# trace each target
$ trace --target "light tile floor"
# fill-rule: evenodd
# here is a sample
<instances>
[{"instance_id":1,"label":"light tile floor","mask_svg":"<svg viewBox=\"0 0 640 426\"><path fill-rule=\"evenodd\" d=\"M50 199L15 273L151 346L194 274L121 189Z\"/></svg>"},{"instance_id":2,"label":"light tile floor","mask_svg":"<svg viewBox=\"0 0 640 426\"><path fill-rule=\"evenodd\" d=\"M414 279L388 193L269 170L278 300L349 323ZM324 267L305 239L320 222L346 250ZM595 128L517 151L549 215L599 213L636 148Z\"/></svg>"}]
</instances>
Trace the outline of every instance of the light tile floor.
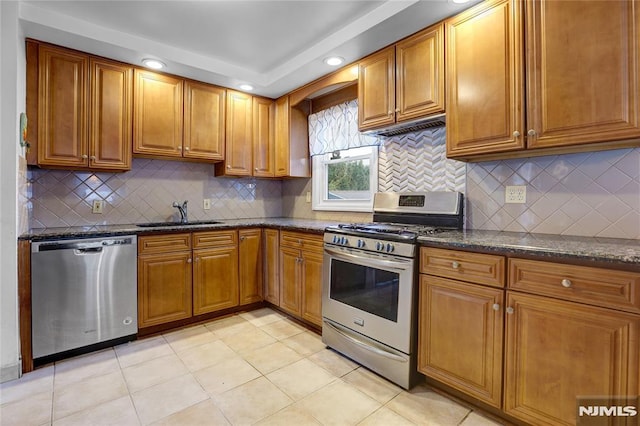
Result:
<instances>
[{"instance_id":1,"label":"light tile floor","mask_svg":"<svg viewBox=\"0 0 640 426\"><path fill-rule=\"evenodd\" d=\"M319 336L306 330L275 311L265 308L228 317L205 324L133 342L98 352L58 362L27 374L17 380L0 385L0 422L1 426L82 425L250 425L409 425L413 424L481 426L498 424L420 385L407 392L324 346Z\"/></svg>"}]
</instances>

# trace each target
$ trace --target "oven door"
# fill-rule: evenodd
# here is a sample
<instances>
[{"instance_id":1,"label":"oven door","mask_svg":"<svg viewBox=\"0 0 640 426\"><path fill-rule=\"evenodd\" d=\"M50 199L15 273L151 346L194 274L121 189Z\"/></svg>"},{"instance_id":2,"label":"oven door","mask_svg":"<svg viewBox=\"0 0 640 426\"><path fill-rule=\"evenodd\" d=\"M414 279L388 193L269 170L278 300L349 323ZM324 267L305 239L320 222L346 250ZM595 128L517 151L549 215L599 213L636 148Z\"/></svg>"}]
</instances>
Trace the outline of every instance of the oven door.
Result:
<instances>
[{"instance_id":1,"label":"oven door","mask_svg":"<svg viewBox=\"0 0 640 426\"><path fill-rule=\"evenodd\" d=\"M407 354L411 354L413 345L413 332L411 328L414 316L414 260L406 258L374 253L364 252L360 250L325 244L324 252L323 291L322 309L323 317Z\"/></svg>"}]
</instances>

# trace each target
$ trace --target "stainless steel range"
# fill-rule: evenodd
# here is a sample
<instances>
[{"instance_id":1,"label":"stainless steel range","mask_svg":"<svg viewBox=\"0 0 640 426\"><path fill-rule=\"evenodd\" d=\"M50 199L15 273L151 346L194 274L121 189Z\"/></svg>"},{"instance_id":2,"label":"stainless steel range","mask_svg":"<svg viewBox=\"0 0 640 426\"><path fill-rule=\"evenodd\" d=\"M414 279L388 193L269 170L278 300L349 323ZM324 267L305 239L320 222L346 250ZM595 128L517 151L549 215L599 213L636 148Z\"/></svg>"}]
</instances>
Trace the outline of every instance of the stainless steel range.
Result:
<instances>
[{"instance_id":1,"label":"stainless steel range","mask_svg":"<svg viewBox=\"0 0 640 426\"><path fill-rule=\"evenodd\" d=\"M323 324L322 339L324 343L404 388L409 389L419 377L416 369L417 281L417 236L436 233L446 229L461 229L463 221L462 193L453 192L430 192L426 193L376 193L374 200L374 222L365 224L345 224L327 227L324 236L323 307Z\"/></svg>"}]
</instances>

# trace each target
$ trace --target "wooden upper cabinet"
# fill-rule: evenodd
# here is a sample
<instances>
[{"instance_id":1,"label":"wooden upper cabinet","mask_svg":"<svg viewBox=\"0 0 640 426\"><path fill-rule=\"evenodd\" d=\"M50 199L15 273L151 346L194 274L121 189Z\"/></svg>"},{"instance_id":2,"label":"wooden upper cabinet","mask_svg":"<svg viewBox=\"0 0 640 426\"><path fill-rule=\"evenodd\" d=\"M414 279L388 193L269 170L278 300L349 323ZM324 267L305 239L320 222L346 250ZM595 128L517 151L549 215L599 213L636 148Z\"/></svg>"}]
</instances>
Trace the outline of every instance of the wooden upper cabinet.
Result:
<instances>
[{"instance_id":1,"label":"wooden upper cabinet","mask_svg":"<svg viewBox=\"0 0 640 426\"><path fill-rule=\"evenodd\" d=\"M89 166L102 169L130 170L131 166L132 148L132 129L133 67L103 59L91 58L90 63L91 87L90 92L91 116L89 130Z\"/></svg>"},{"instance_id":2,"label":"wooden upper cabinet","mask_svg":"<svg viewBox=\"0 0 640 426\"><path fill-rule=\"evenodd\" d=\"M446 21L446 55L447 155L451 157L516 150L525 147L523 80L523 40L521 4L520 0L488 0Z\"/></svg>"},{"instance_id":3,"label":"wooden upper cabinet","mask_svg":"<svg viewBox=\"0 0 640 426\"><path fill-rule=\"evenodd\" d=\"M245 93L227 90L226 115L226 137L225 162L216 164L216 175L239 176L252 176L252 154L253 120L252 115L253 109L252 96Z\"/></svg>"},{"instance_id":4,"label":"wooden upper cabinet","mask_svg":"<svg viewBox=\"0 0 640 426\"><path fill-rule=\"evenodd\" d=\"M225 114L226 90L222 88L192 81L185 81L184 92L184 123L183 156L188 158L220 161L224 159L225 139Z\"/></svg>"},{"instance_id":5,"label":"wooden upper cabinet","mask_svg":"<svg viewBox=\"0 0 640 426\"><path fill-rule=\"evenodd\" d=\"M527 113L528 129L533 134L527 137L527 148L539 148L592 143L640 137L640 61L639 56L640 42L640 5L634 1L541 1L526 1L527 33Z\"/></svg>"},{"instance_id":6,"label":"wooden upper cabinet","mask_svg":"<svg viewBox=\"0 0 640 426\"><path fill-rule=\"evenodd\" d=\"M444 64L444 24L441 23L422 31L396 44L395 50L396 60L396 118L398 122L445 111Z\"/></svg>"},{"instance_id":7,"label":"wooden upper cabinet","mask_svg":"<svg viewBox=\"0 0 640 426\"><path fill-rule=\"evenodd\" d=\"M38 58L38 165L45 166L63 166L88 167L88 134L87 91L89 67L89 57L80 53L61 48L40 44Z\"/></svg>"},{"instance_id":8,"label":"wooden upper cabinet","mask_svg":"<svg viewBox=\"0 0 640 426\"><path fill-rule=\"evenodd\" d=\"M275 177L275 105L274 101L265 98L253 97L253 176L262 177Z\"/></svg>"},{"instance_id":9,"label":"wooden upper cabinet","mask_svg":"<svg viewBox=\"0 0 640 426\"><path fill-rule=\"evenodd\" d=\"M391 46L366 58L359 62L358 97L359 104L358 111L358 122L360 131L395 123L395 47Z\"/></svg>"},{"instance_id":10,"label":"wooden upper cabinet","mask_svg":"<svg viewBox=\"0 0 640 426\"><path fill-rule=\"evenodd\" d=\"M274 167L275 177L311 177L308 140L308 116L310 112L310 102L305 100L294 106L290 105L290 97L287 95L275 100L275 163Z\"/></svg>"},{"instance_id":11,"label":"wooden upper cabinet","mask_svg":"<svg viewBox=\"0 0 640 426\"><path fill-rule=\"evenodd\" d=\"M134 73L134 147L133 152L137 154L144 154L154 156L182 157L183 115L183 80L178 78L143 70L136 69Z\"/></svg>"}]
</instances>

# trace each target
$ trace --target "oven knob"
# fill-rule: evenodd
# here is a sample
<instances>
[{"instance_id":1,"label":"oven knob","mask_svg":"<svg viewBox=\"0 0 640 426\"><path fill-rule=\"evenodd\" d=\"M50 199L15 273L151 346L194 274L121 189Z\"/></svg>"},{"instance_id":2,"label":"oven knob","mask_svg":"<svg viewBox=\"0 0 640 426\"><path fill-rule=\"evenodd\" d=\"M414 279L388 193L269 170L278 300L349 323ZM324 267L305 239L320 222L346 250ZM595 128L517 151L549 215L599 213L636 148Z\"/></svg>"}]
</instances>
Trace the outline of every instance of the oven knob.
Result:
<instances>
[{"instance_id":1,"label":"oven knob","mask_svg":"<svg viewBox=\"0 0 640 426\"><path fill-rule=\"evenodd\" d=\"M339 237L334 235L333 238L332 242L335 244L336 243L337 243L339 238L337 238Z\"/></svg>"},{"instance_id":2,"label":"oven knob","mask_svg":"<svg viewBox=\"0 0 640 426\"><path fill-rule=\"evenodd\" d=\"M394 251L394 245L390 244L387 244L386 249L387 252L390 253Z\"/></svg>"},{"instance_id":3,"label":"oven knob","mask_svg":"<svg viewBox=\"0 0 640 426\"><path fill-rule=\"evenodd\" d=\"M380 242L377 242L376 245L376 250L379 251L383 251L384 249L384 244Z\"/></svg>"},{"instance_id":4,"label":"oven knob","mask_svg":"<svg viewBox=\"0 0 640 426\"><path fill-rule=\"evenodd\" d=\"M348 239L344 237L342 237L340 243L343 245L347 245L348 243Z\"/></svg>"},{"instance_id":5,"label":"oven knob","mask_svg":"<svg viewBox=\"0 0 640 426\"><path fill-rule=\"evenodd\" d=\"M357 247L360 248L364 248L365 246L365 241L359 239L357 242Z\"/></svg>"}]
</instances>

